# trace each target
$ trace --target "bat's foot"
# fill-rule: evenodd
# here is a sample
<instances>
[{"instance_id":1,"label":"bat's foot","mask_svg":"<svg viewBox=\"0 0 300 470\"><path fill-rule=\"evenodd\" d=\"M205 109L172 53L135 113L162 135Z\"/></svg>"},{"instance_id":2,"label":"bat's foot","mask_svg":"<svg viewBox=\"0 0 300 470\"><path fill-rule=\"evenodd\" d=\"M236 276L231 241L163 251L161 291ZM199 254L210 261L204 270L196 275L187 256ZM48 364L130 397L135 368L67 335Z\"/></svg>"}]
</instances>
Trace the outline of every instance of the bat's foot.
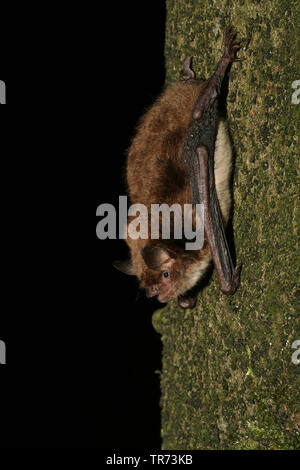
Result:
<instances>
[{"instance_id":1,"label":"bat's foot","mask_svg":"<svg viewBox=\"0 0 300 470\"><path fill-rule=\"evenodd\" d=\"M194 73L191 69L190 67L191 63L191 57L189 56L183 61L182 65L182 69L180 75L180 79L185 81L190 80L195 78L195 74Z\"/></svg>"},{"instance_id":2,"label":"bat's foot","mask_svg":"<svg viewBox=\"0 0 300 470\"><path fill-rule=\"evenodd\" d=\"M227 286L222 286L221 289L222 292L227 295L233 295L237 289L240 283L240 276L241 272L242 264L239 264L235 269L233 274L231 282L226 285Z\"/></svg>"},{"instance_id":3,"label":"bat's foot","mask_svg":"<svg viewBox=\"0 0 300 470\"><path fill-rule=\"evenodd\" d=\"M192 308L196 305L196 297L190 295L184 296L185 295L180 295L178 298L178 302L179 306L183 308L183 309Z\"/></svg>"},{"instance_id":4,"label":"bat's foot","mask_svg":"<svg viewBox=\"0 0 300 470\"><path fill-rule=\"evenodd\" d=\"M228 26L225 30L224 33L224 37L225 51L223 57L229 58L231 63L232 62L236 62L241 61L243 60L237 57L236 58L236 53L241 47L242 41L237 40L235 39L237 34L233 29L232 31L232 26Z\"/></svg>"}]
</instances>

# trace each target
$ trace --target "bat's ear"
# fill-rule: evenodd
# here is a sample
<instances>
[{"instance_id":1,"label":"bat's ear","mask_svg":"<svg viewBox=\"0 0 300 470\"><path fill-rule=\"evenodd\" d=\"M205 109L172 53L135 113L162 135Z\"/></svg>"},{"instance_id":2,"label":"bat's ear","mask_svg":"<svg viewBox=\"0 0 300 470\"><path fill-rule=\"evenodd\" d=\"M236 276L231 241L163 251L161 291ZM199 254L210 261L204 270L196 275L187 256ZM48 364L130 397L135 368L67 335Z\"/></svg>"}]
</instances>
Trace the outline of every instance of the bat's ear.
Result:
<instances>
[{"instance_id":1,"label":"bat's ear","mask_svg":"<svg viewBox=\"0 0 300 470\"><path fill-rule=\"evenodd\" d=\"M114 267L120 271L126 274L131 275L135 275L133 268L132 260L130 259L122 261L115 261L113 264Z\"/></svg>"},{"instance_id":2,"label":"bat's ear","mask_svg":"<svg viewBox=\"0 0 300 470\"><path fill-rule=\"evenodd\" d=\"M147 245L141 249L141 254L148 268L154 270L160 270L163 265L173 264L172 263L176 256L175 253L163 247L155 245Z\"/></svg>"}]
</instances>

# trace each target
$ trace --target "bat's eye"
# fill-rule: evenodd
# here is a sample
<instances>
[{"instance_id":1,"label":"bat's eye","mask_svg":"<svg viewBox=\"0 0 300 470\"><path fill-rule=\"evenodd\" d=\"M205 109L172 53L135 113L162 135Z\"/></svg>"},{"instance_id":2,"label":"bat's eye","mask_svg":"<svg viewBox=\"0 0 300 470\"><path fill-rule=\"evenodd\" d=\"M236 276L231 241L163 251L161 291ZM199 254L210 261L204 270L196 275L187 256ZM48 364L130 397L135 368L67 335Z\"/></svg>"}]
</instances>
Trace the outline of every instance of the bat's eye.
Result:
<instances>
[{"instance_id":1,"label":"bat's eye","mask_svg":"<svg viewBox=\"0 0 300 470\"><path fill-rule=\"evenodd\" d=\"M168 278L170 275L169 271L165 271L164 273L163 271L163 277Z\"/></svg>"}]
</instances>

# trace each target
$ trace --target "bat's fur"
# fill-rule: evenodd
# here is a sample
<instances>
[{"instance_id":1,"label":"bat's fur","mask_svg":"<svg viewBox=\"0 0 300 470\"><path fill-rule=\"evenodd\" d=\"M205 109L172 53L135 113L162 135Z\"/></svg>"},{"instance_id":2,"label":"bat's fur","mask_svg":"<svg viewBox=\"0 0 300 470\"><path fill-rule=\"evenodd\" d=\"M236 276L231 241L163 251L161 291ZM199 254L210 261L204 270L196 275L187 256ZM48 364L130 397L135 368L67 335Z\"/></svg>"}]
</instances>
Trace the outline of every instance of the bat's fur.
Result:
<instances>
[{"instance_id":1,"label":"bat's fur","mask_svg":"<svg viewBox=\"0 0 300 470\"><path fill-rule=\"evenodd\" d=\"M191 186L188 171L181 157L183 142L186 136L192 113L196 101L206 82L191 79L185 82L180 82L166 89L160 97L142 118L128 152L127 165L127 183L130 200L132 204L137 203L143 204L149 208L151 204L167 203L170 207L174 203L187 204L192 202ZM152 296L147 289L155 283L158 275L156 271L147 266L141 253L141 248L153 244L171 249L176 255L175 263L166 259L162 269L172 269L172 281L173 287L167 300L182 294L195 285L202 276L209 264L211 259L209 248L206 241L202 250L198 251L185 251L183 247L175 246L174 241L162 240L135 240L128 238L127 242L130 248L132 264L131 272L139 278L141 286ZM224 223L227 223L231 206L230 184L232 152L226 124L223 119L219 119L214 158L215 162L215 184Z\"/></svg>"}]
</instances>

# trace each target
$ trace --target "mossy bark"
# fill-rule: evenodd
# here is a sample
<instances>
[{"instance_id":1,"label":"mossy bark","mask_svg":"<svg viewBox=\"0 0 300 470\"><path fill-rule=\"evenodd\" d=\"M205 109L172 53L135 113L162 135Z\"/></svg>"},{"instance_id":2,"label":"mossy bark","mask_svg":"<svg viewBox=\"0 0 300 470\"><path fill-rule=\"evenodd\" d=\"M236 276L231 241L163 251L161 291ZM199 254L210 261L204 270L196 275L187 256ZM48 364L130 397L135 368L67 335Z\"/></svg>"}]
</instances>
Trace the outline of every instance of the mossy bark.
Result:
<instances>
[{"instance_id":1,"label":"mossy bark","mask_svg":"<svg viewBox=\"0 0 300 470\"><path fill-rule=\"evenodd\" d=\"M233 189L234 206L233 225L237 261L243 263L241 285L234 296L225 296L221 293L214 273L208 285L200 292L196 309L184 311L174 302L153 315L153 326L162 335L163 351L161 378L162 440L163 449L300 449L300 366L292 362L292 343L300 338L300 305L297 209L299 205L297 176L299 148L297 129L300 105L292 103L292 83L299 78L299 46L297 26L299 15L299 3L288 0L237 0L233 1L199 0L167 0L166 42L165 47L167 84L177 81L183 57L193 55L193 68L199 77L209 78L223 50L222 33L226 25L233 24L243 42L243 48L238 54L247 60L232 66L227 103L228 120L236 154Z\"/></svg>"}]
</instances>

